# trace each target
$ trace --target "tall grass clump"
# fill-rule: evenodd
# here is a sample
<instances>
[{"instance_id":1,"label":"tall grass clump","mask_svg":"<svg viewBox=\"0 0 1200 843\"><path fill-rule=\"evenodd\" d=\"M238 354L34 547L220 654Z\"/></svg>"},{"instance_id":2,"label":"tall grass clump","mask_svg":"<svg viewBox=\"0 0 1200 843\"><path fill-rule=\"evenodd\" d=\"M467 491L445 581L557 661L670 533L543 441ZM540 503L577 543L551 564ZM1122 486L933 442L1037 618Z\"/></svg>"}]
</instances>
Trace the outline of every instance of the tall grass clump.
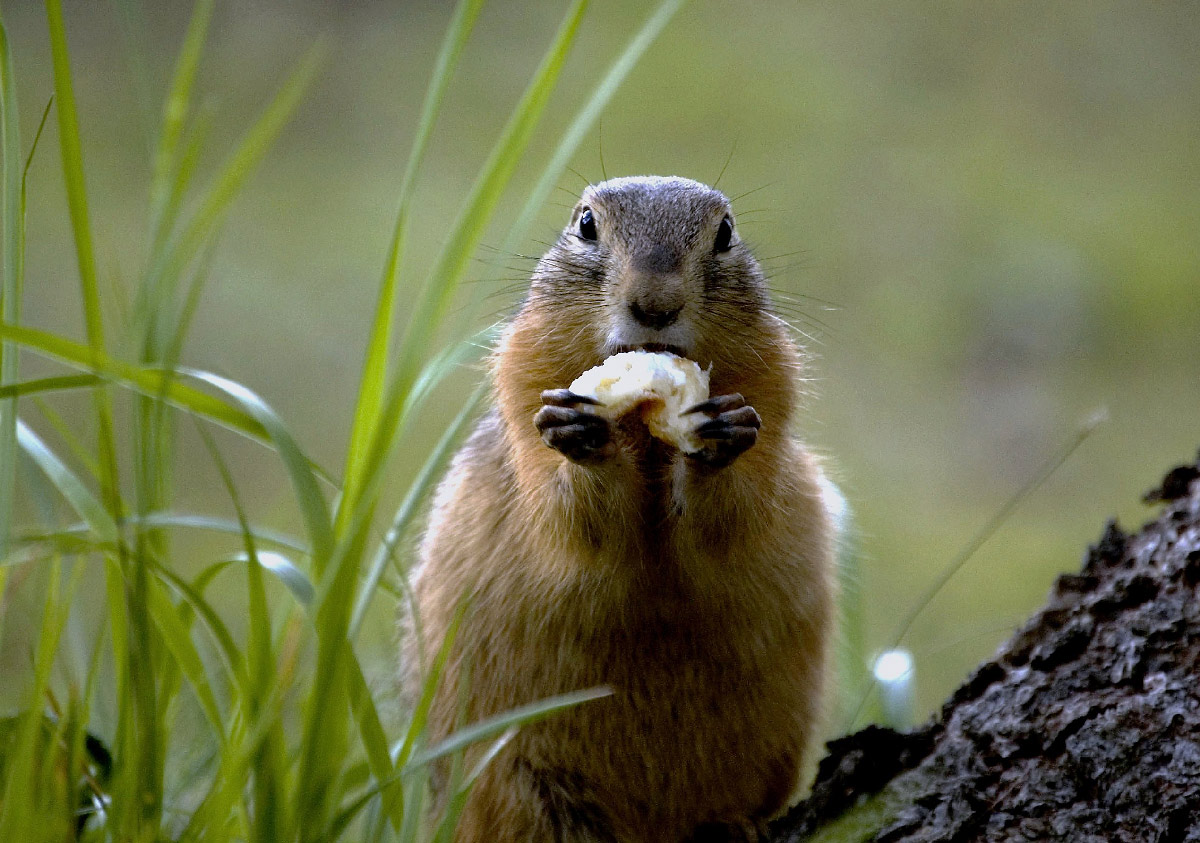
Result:
<instances>
[{"instance_id":1,"label":"tall grass clump","mask_svg":"<svg viewBox=\"0 0 1200 843\"><path fill-rule=\"evenodd\" d=\"M309 51L212 177L202 184L198 167L207 122L196 117L193 100L214 2L196 2L163 104L153 156L145 258L128 293L102 279L92 238L92 208L61 0L45 0L54 72L54 111L85 329L83 341L22 323L25 175L41 127L26 148L18 118L13 58L0 20L3 282L0 292L0 637L13 599L37 606L28 673L3 679L25 702L0 722L0 840L271 841L447 839L462 798L481 768L455 763L450 815L425 824L422 809L429 763L485 741L482 765L525 723L605 692L587 688L475 724L433 747L422 739L436 664L400 725L386 722L355 645L368 609L378 594L395 602L404 592L404 538L441 465L482 398L482 387L464 404L432 453L412 453L407 429L434 384L474 348L467 341L432 356L428 349L536 127L580 27L587 0L574 1L481 169L432 268L404 274L405 238L412 194L441 103L483 2L459 0L434 67L405 168L341 471L320 468L266 399L233 379L186 366L185 346L222 223L244 184L297 108L321 64L321 50ZM302 535L287 534L253 523L212 427L230 429L270 450L288 481ZM663 0L631 39L569 125L506 242L516 243L610 96L683 0ZM175 508L173 474L179 423L195 424L227 493L234 518L186 513ZM228 534L229 552L189 574L174 546L178 532L198 529ZM398 458L422 465L398 504L389 500L385 480ZM56 397L83 392L90 402L86 424L67 423L55 408ZM208 594L215 580L236 589L246 612L235 619ZM61 373L22 380L20 352L55 361ZM70 628L91 627L92 642L81 647ZM116 326L104 315L119 312L128 318Z\"/></svg>"}]
</instances>

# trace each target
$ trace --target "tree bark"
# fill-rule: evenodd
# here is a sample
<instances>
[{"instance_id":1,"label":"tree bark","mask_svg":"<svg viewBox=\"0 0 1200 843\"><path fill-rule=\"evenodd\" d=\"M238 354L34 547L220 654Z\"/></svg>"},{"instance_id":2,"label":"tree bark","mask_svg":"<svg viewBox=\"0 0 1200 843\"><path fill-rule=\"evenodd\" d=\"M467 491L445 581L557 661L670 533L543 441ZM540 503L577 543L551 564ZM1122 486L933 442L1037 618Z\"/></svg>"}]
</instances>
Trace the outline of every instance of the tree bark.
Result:
<instances>
[{"instance_id":1,"label":"tree bark","mask_svg":"<svg viewBox=\"0 0 1200 843\"><path fill-rule=\"evenodd\" d=\"M1161 517L1128 536L1112 521L1097 544L1089 549L1081 573L1060 576L1046 605L959 688L930 723L906 735L875 726L831 742L810 798L773 826L772 843L812 841L874 841L878 843L967 843L971 841L1070 841L1074 843L1200 843L1200 458L1194 465L1176 467L1146 499L1165 504Z\"/></svg>"}]
</instances>

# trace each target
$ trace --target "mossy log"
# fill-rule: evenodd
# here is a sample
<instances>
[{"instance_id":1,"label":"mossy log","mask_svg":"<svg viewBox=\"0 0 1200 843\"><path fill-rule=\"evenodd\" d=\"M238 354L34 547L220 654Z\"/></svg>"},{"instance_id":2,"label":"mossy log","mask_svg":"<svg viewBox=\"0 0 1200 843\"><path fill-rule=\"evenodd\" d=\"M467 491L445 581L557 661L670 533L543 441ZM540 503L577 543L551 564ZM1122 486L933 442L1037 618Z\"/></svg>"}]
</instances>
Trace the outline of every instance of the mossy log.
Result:
<instances>
[{"instance_id":1,"label":"mossy log","mask_svg":"<svg viewBox=\"0 0 1200 843\"><path fill-rule=\"evenodd\" d=\"M1200 843L1200 458L1195 465L1176 467L1146 499L1164 507L1160 517L1129 536L1111 521L1099 542L1088 550L1081 573L1060 576L1046 605L957 690L930 724L906 734L873 727L830 743L810 798L773 826L771 843L866 841L879 843L967 843L971 841L1070 841L1074 843Z\"/></svg>"}]
</instances>

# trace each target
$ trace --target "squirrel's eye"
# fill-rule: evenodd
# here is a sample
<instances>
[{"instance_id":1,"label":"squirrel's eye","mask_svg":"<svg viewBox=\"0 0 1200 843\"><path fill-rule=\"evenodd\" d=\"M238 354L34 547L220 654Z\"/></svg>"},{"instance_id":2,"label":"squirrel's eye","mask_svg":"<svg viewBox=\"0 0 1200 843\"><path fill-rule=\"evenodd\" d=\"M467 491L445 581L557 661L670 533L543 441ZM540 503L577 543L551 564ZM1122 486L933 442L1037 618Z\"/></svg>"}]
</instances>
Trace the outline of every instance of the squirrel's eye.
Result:
<instances>
[{"instance_id":1,"label":"squirrel's eye","mask_svg":"<svg viewBox=\"0 0 1200 843\"><path fill-rule=\"evenodd\" d=\"M725 216L720 223L714 243L713 250L716 253L726 252L731 248L733 229L732 223L729 217Z\"/></svg>"},{"instance_id":2,"label":"squirrel's eye","mask_svg":"<svg viewBox=\"0 0 1200 843\"><path fill-rule=\"evenodd\" d=\"M589 208L585 208L579 219L579 236L586 240L593 241L597 240L598 236L593 211Z\"/></svg>"}]
</instances>

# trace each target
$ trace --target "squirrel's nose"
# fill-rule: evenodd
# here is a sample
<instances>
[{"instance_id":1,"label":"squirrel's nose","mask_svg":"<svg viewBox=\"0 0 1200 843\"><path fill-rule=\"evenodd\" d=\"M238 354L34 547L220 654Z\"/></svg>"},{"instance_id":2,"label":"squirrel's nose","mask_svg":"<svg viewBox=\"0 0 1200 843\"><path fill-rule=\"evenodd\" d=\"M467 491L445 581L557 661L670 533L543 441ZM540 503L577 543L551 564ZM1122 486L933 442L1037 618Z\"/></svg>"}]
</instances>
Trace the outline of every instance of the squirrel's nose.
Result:
<instances>
[{"instance_id":1,"label":"squirrel's nose","mask_svg":"<svg viewBox=\"0 0 1200 843\"><path fill-rule=\"evenodd\" d=\"M682 307L666 310L652 306L644 307L635 300L629 304L630 312L636 321L645 326L656 329L662 329L674 323L681 311Z\"/></svg>"}]
</instances>

